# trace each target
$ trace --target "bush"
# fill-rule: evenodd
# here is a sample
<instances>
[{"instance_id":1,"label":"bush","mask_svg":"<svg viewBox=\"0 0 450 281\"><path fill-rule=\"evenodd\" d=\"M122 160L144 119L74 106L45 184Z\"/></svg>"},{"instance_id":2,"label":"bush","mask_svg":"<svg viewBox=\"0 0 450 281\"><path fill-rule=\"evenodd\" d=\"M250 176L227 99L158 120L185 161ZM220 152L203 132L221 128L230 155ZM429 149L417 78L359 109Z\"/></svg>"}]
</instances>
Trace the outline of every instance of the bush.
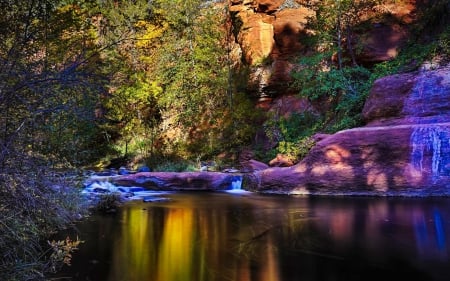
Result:
<instances>
[{"instance_id":1,"label":"bush","mask_svg":"<svg viewBox=\"0 0 450 281\"><path fill-rule=\"evenodd\" d=\"M196 171L197 170L195 166L192 162L184 160L179 160L176 162L170 161L166 161L159 164L155 166L154 170L156 171L173 172Z\"/></svg>"},{"instance_id":2,"label":"bush","mask_svg":"<svg viewBox=\"0 0 450 281\"><path fill-rule=\"evenodd\" d=\"M24 156L20 160L20 168L11 163L0 171L0 211L2 215L0 222L0 280L45 280L45 274L60 268L61 264L70 261L70 254L76 247L66 248L67 259L50 258L53 251L51 246L41 242L60 229L64 228L84 214L81 198L78 191L73 187L76 183L76 178L70 178L55 171L42 164L42 159L28 159Z\"/></svg>"},{"instance_id":3,"label":"bush","mask_svg":"<svg viewBox=\"0 0 450 281\"><path fill-rule=\"evenodd\" d=\"M304 112L300 113L293 113L290 117L286 118L274 116L271 116L264 125L266 135L269 137L272 142L276 142L277 144L276 148L264 155L260 155L263 160L269 160L279 153L289 157L293 162L297 162L307 154L314 144L314 142L311 137L314 133L322 127L322 118L319 116L310 112Z\"/></svg>"},{"instance_id":4,"label":"bush","mask_svg":"<svg viewBox=\"0 0 450 281\"><path fill-rule=\"evenodd\" d=\"M94 204L92 208L94 210L93 211L106 213L115 212L118 207L120 206L123 201L121 196L120 195L120 194L113 193L109 193L107 194L102 194Z\"/></svg>"}]
</instances>

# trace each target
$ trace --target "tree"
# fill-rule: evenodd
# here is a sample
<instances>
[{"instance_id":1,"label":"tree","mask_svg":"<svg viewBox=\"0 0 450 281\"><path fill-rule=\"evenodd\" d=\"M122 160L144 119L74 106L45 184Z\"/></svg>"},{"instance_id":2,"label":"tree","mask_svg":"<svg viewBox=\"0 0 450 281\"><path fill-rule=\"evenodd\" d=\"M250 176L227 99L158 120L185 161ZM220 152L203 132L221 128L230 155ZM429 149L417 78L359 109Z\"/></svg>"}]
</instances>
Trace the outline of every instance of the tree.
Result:
<instances>
[{"instance_id":1,"label":"tree","mask_svg":"<svg viewBox=\"0 0 450 281\"><path fill-rule=\"evenodd\" d=\"M225 132L238 133L226 126L234 126L233 122L227 122L234 119L233 114L239 110L231 110L229 97L231 93L230 79L229 40L227 29L227 18L228 14L224 3L215 3L196 0L178 2L160 0L154 2L156 12L159 19L163 19L167 27L160 39L165 50L160 49L154 57L154 65L152 72L163 90L158 100L165 120L162 125L166 135L171 135L172 140L166 143L177 144L171 148L178 147L180 152L201 155L210 155L231 142L224 136ZM244 138L238 137L235 142L242 142Z\"/></svg>"},{"instance_id":2,"label":"tree","mask_svg":"<svg viewBox=\"0 0 450 281\"><path fill-rule=\"evenodd\" d=\"M158 39L166 28L157 18L150 18L155 15L152 9L151 1L103 1L99 6L99 12L97 23L97 28L99 36L99 42L103 49L105 58L109 63L108 71L111 75L108 92L102 99L102 104L104 111L104 116L107 121L102 127L107 131L110 142L122 153L126 156L138 148L143 157L152 151L160 117L160 111L156 102L160 89L159 85L151 78L150 73L151 64L155 63L153 54L158 48Z\"/></svg>"},{"instance_id":3,"label":"tree","mask_svg":"<svg viewBox=\"0 0 450 281\"><path fill-rule=\"evenodd\" d=\"M0 50L2 57L0 64L1 71L0 92L0 105L4 114L1 139L2 151L0 162L5 163L8 151L26 148L45 153L52 152L75 163L88 155L80 155L77 151L92 153L89 147L99 136L94 127L91 132L83 124L92 124L95 128L94 114L98 93L104 88L98 68L93 65L98 62L95 38L89 20L89 3L81 6L71 4L67 1L59 3L54 1L26 1L16 0L1 4L4 12L1 17L2 25L1 33L3 38Z\"/></svg>"},{"instance_id":4,"label":"tree","mask_svg":"<svg viewBox=\"0 0 450 281\"><path fill-rule=\"evenodd\" d=\"M337 53L338 69L342 68L345 60L343 56L344 49L350 55L351 63L356 66L357 64L355 52L353 31L356 26L368 18L380 0L325 0L320 2L320 3L316 9L316 20L313 24L315 29L318 34L318 39L322 48L330 49Z\"/></svg>"},{"instance_id":5,"label":"tree","mask_svg":"<svg viewBox=\"0 0 450 281\"><path fill-rule=\"evenodd\" d=\"M80 5L74 5L75 1L23 0L0 1L1 14L0 19L0 109L2 113L0 119L0 207L2 214L2 221L0 225L0 280L42 280L44 273L53 270L53 265L44 259L49 253L42 242L42 238L73 221L75 214L81 211L77 201L79 193L73 189L74 184L66 177L60 177L58 171L70 169L72 164L79 164L83 160L87 160L96 153L92 147L98 148L101 143L97 142L99 131L95 125L94 112L98 94L103 88L103 81L97 67L98 55L90 22L89 5L87 1ZM67 241L62 243L67 249L78 244Z\"/></svg>"}]
</instances>

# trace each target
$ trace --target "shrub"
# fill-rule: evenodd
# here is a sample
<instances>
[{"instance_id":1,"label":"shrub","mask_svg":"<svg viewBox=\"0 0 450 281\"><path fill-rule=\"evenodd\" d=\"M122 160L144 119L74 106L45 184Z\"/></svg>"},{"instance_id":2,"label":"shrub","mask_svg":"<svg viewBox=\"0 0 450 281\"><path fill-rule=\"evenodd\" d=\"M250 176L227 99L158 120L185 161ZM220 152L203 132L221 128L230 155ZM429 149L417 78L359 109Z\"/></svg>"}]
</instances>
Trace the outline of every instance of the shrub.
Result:
<instances>
[{"instance_id":1,"label":"shrub","mask_svg":"<svg viewBox=\"0 0 450 281\"><path fill-rule=\"evenodd\" d=\"M70 248L65 248L66 259L50 258L53 252L51 245L45 246L42 242L50 235L61 229L66 227L72 222L84 214L84 211L79 193L73 187L76 183L76 178L70 177L57 172L42 164L42 159L21 157L20 168L11 163L0 171L0 211L2 215L0 222L0 280L45 280L45 274L55 270L65 263L70 261L70 252L76 249L75 244L69 244ZM54 243L66 243L57 241Z\"/></svg>"},{"instance_id":2,"label":"shrub","mask_svg":"<svg viewBox=\"0 0 450 281\"><path fill-rule=\"evenodd\" d=\"M122 199L120 195L121 194L113 193L110 193L106 194L102 194L94 204L92 208L93 210L94 211L106 213L113 212L120 206L123 200Z\"/></svg>"}]
</instances>

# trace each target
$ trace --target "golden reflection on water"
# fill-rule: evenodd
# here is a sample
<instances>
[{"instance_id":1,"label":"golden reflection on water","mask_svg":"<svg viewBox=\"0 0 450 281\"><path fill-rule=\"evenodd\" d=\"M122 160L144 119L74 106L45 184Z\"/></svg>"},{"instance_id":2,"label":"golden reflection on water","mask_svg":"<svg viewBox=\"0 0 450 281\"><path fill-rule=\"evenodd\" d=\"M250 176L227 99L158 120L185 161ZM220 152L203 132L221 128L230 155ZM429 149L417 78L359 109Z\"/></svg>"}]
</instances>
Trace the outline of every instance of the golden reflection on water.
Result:
<instances>
[{"instance_id":1,"label":"golden reflection on water","mask_svg":"<svg viewBox=\"0 0 450 281\"><path fill-rule=\"evenodd\" d=\"M144 212L140 209L127 209L127 211L122 213L122 219L124 224L129 227L121 227L122 233L117 241L117 245L113 245L114 249L113 262L114 266L112 268L110 279L126 280L128 278L132 280L147 280L148 276L148 270L151 263L152 256L146 248L144 248L153 245L147 241L151 241L153 232L150 224L149 223L149 213Z\"/></svg>"},{"instance_id":2,"label":"golden reflection on water","mask_svg":"<svg viewBox=\"0 0 450 281\"><path fill-rule=\"evenodd\" d=\"M168 211L164 226L162 240L158 248L159 256L158 261L160 265L157 272L157 281L172 280L191 280L193 273L193 261L197 260L193 247L195 244L195 235L193 227L194 218L192 209L172 209ZM202 262L199 263L201 266Z\"/></svg>"},{"instance_id":3,"label":"golden reflection on water","mask_svg":"<svg viewBox=\"0 0 450 281\"><path fill-rule=\"evenodd\" d=\"M243 237L227 237L233 230L244 226L230 225L220 212L214 209L183 208L165 208L157 214L155 211L137 208L125 208L121 214L122 223L128 227L122 227L120 237L113 246L113 264L110 270L109 280L141 280L164 281L195 281L221 280L250 281L279 281L278 262L278 254L270 236L253 243L250 236L244 237L250 241L235 241ZM239 251L238 244L248 244L244 251ZM254 270L255 261L264 265L258 270ZM224 266L228 267L226 272L222 271ZM163 222L158 223L161 217ZM229 259L232 255L235 259ZM218 277L217 273L223 275Z\"/></svg>"}]
</instances>

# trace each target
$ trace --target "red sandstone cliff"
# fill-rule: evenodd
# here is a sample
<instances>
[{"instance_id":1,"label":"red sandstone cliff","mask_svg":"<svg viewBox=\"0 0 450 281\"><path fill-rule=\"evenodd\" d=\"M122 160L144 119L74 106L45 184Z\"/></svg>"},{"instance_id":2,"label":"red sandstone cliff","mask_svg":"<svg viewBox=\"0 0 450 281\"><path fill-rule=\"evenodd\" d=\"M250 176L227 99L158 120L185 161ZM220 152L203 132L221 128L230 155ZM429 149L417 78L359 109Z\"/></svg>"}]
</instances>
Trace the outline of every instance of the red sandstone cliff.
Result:
<instances>
[{"instance_id":1,"label":"red sandstone cliff","mask_svg":"<svg viewBox=\"0 0 450 281\"><path fill-rule=\"evenodd\" d=\"M231 0L229 10L232 16L235 28L236 39L241 49L245 63L252 67L248 90L257 96L273 98L287 94L292 94L287 86L290 81L290 73L295 64L295 58L300 56L306 49L301 39L315 31L307 28L310 19L315 17L314 4L319 1L295 0ZM355 39L362 49L357 62L364 64L389 60L395 57L408 36L408 26L413 20L415 16L416 0L385 0L382 4L376 7L376 12L388 15L389 21L374 22L371 29L363 34L357 34Z\"/></svg>"}]
</instances>

